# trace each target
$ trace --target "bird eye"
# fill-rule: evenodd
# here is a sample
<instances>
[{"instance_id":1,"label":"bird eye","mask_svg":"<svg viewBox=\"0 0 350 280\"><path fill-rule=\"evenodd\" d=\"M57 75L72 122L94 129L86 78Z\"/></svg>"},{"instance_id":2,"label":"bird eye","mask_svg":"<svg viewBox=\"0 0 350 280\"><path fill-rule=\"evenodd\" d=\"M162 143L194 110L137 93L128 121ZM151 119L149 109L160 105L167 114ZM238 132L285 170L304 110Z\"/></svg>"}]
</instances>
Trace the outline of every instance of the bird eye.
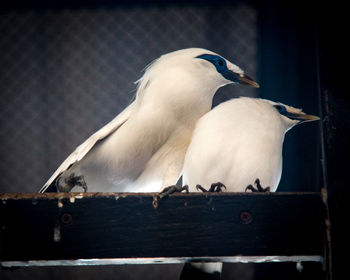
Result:
<instances>
[{"instance_id":1,"label":"bird eye","mask_svg":"<svg viewBox=\"0 0 350 280\"><path fill-rule=\"evenodd\" d=\"M224 61L222 59L218 59L218 64L219 66L223 66L224 65Z\"/></svg>"},{"instance_id":2,"label":"bird eye","mask_svg":"<svg viewBox=\"0 0 350 280\"><path fill-rule=\"evenodd\" d=\"M281 105L274 105L274 106L279 112L283 114L283 113L287 113L285 112L287 111L285 106Z\"/></svg>"}]
</instances>

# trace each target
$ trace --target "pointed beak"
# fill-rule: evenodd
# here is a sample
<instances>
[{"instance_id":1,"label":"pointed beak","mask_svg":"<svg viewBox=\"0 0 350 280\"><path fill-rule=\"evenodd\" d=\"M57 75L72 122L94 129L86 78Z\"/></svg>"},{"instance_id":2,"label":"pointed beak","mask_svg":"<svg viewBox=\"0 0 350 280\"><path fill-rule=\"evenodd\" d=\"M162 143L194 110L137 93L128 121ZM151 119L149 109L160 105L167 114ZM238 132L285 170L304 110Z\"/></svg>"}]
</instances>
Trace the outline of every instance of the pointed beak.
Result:
<instances>
[{"instance_id":1,"label":"pointed beak","mask_svg":"<svg viewBox=\"0 0 350 280\"><path fill-rule=\"evenodd\" d=\"M318 116L305 114L303 113L298 114L296 113L290 113L288 112L285 114L288 118L298 120L302 122L313 121L320 120L320 118Z\"/></svg>"},{"instance_id":2,"label":"pointed beak","mask_svg":"<svg viewBox=\"0 0 350 280\"><path fill-rule=\"evenodd\" d=\"M260 87L258 83L252 79L252 78L245 74L242 74L244 75L238 77L239 83L244 85L251 86L255 88L259 88Z\"/></svg>"},{"instance_id":3,"label":"pointed beak","mask_svg":"<svg viewBox=\"0 0 350 280\"><path fill-rule=\"evenodd\" d=\"M320 120L320 118L318 116L305 114L306 115L300 115L300 120L305 122L306 121L313 121Z\"/></svg>"}]
</instances>

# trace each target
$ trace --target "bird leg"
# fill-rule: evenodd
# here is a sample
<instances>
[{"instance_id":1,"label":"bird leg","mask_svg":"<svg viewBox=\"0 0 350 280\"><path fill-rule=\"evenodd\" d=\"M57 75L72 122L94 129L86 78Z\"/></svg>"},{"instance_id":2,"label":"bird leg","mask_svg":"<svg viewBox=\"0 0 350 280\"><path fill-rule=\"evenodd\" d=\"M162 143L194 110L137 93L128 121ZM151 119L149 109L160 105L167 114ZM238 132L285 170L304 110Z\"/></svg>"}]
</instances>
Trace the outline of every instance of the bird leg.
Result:
<instances>
[{"instance_id":1,"label":"bird leg","mask_svg":"<svg viewBox=\"0 0 350 280\"><path fill-rule=\"evenodd\" d=\"M57 184L57 187L60 192L69 192L76 186L80 187L84 189L84 192L87 192L87 186L83 176L75 176L75 174L73 172L69 177L64 179L65 185L63 186L59 186L61 185Z\"/></svg>"},{"instance_id":2,"label":"bird leg","mask_svg":"<svg viewBox=\"0 0 350 280\"><path fill-rule=\"evenodd\" d=\"M173 185L168 187L167 187L162 190L158 195L159 198L161 199L167 196L176 192L181 192L186 191L186 193L189 193L189 190L187 185L183 186L183 187L175 185Z\"/></svg>"},{"instance_id":3,"label":"bird leg","mask_svg":"<svg viewBox=\"0 0 350 280\"><path fill-rule=\"evenodd\" d=\"M155 209L159 208L158 207L159 201L165 197L166 197L176 192L181 192L186 191L186 193L189 193L189 190L187 185L183 186L183 187L175 185L173 185L163 189L158 195L154 196L153 199L152 204Z\"/></svg>"},{"instance_id":4,"label":"bird leg","mask_svg":"<svg viewBox=\"0 0 350 280\"><path fill-rule=\"evenodd\" d=\"M215 183L213 183L209 189L210 190L207 190L200 185L199 184L196 186L197 190L201 190L203 192L222 192L222 188L223 188L227 189L225 185L219 182Z\"/></svg>"},{"instance_id":5,"label":"bird leg","mask_svg":"<svg viewBox=\"0 0 350 280\"><path fill-rule=\"evenodd\" d=\"M246 187L245 192L247 192L249 190L253 192L270 192L270 187L263 188L260 183L260 180L257 178L255 181L256 188L251 185L251 184Z\"/></svg>"}]
</instances>

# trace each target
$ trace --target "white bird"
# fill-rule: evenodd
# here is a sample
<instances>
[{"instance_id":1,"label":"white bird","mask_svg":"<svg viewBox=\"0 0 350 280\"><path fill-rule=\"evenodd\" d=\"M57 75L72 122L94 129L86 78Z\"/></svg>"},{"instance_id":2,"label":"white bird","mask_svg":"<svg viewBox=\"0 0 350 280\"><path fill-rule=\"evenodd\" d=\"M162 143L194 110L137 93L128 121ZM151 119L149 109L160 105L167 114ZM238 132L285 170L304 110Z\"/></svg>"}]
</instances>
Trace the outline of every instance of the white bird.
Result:
<instances>
[{"instance_id":1,"label":"white bird","mask_svg":"<svg viewBox=\"0 0 350 280\"><path fill-rule=\"evenodd\" d=\"M275 191L281 178L282 168L282 149L285 133L299 122L318 120L316 116L305 114L302 110L268 100L245 97L241 97L224 102L206 114L198 121L185 157L183 171L183 183L189 186L189 191L196 191L197 183L205 188L211 187L212 183L220 182L226 186L228 192L244 192L247 186L253 184L256 179L260 180L261 185L269 187L271 191Z\"/></svg>"},{"instance_id":2,"label":"white bird","mask_svg":"<svg viewBox=\"0 0 350 280\"><path fill-rule=\"evenodd\" d=\"M135 101L109 123L87 139L61 164L39 192L52 191L69 191L76 186L93 191L138 192L159 192L163 186L174 184L177 180L181 171L185 154L196 122L203 115L211 109L213 97L218 88L231 83L238 83L258 87L258 84L249 77L237 66L218 55L208 50L197 48L191 48L173 52L162 56L149 66L139 81Z\"/></svg>"},{"instance_id":3,"label":"white bird","mask_svg":"<svg viewBox=\"0 0 350 280\"><path fill-rule=\"evenodd\" d=\"M206 114L198 121L185 157L183 171L183 184L188 185L190 191L198 191L196 187L205 191L207 187L214 191L220 191L222 185L216 183L221 182L229 192L243 192L249 189L253 191L263 191L268 190L275 191L281 178L282 168L282 149L285 133L298 123L309 121L318 120L317 116L304 114L301 109L297 109L283 104L261 99L242 97L222 103ZM186 279L187 275L193 275L194 271L208 275L216 275L212 278L219 279L223 263L187 263L182 273L182 279ZM251 185L255 183L257 190ZM260 183L267 187L262 188Z\"/></svg>"}]
</instances>

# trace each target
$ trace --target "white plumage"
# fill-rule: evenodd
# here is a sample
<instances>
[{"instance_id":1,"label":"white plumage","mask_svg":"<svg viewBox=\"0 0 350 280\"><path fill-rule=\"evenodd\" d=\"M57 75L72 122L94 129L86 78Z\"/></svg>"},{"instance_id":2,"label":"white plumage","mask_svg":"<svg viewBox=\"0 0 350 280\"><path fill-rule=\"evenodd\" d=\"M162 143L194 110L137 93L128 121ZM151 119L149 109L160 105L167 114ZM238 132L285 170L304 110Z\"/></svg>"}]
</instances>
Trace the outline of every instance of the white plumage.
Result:
<instances>
[{"instance_id":1,"label":"white plumage","mask_svg":"<svg viewBox=\"0 0 350 280\"><path fill-rule=\"evenodd\" d=\"M230 83L240 83L258 87L257 83L247 76L240 68L214 53L205 49L193 48L173 52L162 56L147 68L144 75L138 82L138 87L135 101L113 120L94 134L78 147L61 165L54 173L41 190L41 193L56 187L61 191L69 191L75 186L87 186L89 191L142 192L153 192L160 191L162 187L173 184L177 181L183 165L184 158L195 124L200 117L210 110L213 96L218 88Z\"/></svg>"},{"instance_id":2,"label":"white plumage","mask_svg":"<svg viewBox=\"0 0 350 280\"><path fill-rule=\"evenodd\" d=\"M282 166L282 149L285 133L295 125L301 122L317 120L317 116L307 115L300 110L283 104L261 99L242 97L222 103L206 114L198 121L185 157L183 172L183 183L188 185L190 191L196 191L196 185L198 184L205 188L209 188L211 184L219 182L223 183L229 192L243 192L248 185L254 183L257 177L260 181L261 185L265 187L269 186L271 191L275 191L281 178Z\"/></svg>"}]
</instances>

